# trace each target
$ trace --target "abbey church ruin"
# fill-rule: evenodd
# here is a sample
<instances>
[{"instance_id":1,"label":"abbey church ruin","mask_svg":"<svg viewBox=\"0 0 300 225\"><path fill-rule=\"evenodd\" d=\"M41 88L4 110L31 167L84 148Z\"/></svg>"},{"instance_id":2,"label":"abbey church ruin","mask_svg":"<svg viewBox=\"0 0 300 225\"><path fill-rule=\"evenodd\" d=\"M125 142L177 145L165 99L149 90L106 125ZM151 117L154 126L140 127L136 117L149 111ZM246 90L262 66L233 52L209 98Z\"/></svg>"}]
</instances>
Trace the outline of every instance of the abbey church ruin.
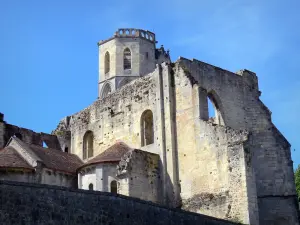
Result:
<instances>
[{"instance_id":1,"label":"abbey church ruin","mask_svg":"<svg viewBox=\"0 0 300 225\"><path fill-rule=\"evenodd\" d=\"M52 134L39 133L7 123L4 119L4 115L0 113L0 167L0 180L5 180L41 184L47 184L71 188L115 193L148 201L172 208L177 208L226 220L255 225L298 225L298 209L290 147L289 143L272 122L270 110L261 102L257 75L253 72L244 69L234 73L195 59L188 59L181 57L175 62L171 61L169 53L164 47L156 48L156 37L154 33L139 29L119 29L111 38L99 42L99 69L98 98L94 103L81 111L62 119ZM209 117L208 101L214 105L214 117Z\"/></svg>"}]
</instances>

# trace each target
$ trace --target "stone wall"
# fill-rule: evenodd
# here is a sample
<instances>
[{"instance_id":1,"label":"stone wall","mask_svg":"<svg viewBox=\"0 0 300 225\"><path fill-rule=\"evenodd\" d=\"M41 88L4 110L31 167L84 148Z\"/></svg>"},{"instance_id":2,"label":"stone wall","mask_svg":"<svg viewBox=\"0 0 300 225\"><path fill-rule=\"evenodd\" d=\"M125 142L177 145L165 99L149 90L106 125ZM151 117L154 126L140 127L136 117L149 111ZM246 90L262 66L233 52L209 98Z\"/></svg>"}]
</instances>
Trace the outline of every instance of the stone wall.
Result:
<instances>
[{"instance_id":1,"label":"stone wall","mask_svg":"<svg viewBox=\"0 0 300 225\"><path fill-rule=\"evenodd\" d=\"M61 150L63 146L61 146L57 136L55 135L48 134L44 133L38 133L32 130L20 127L10 124L6 123L4 120L0 121L0 149L5 147L10 138L15 135L17 137L26 143L31 144L40 145L38 146L43 146L43 142L50 148L57 149Z\"/></svg>"},{"instance_id":2,"label":"stone wall","mask_svg":"<svg viewBox=\"0 0 300 225\"><path fill-rule=\"evenodd\" d=\"M290 148L290 144L278 130L272 122L271 117L271 113L267 107L263 104L259 98L261 94L258 88L258 80L255 74L251 71L243 70L233 73L197 60L189 60L182 58L178 62L180 66L192 83L197 84L209 94L213 94L217 99L218 107L222 113L225 126L237 129L245 129L251 133L247 148L251 157L251 166L254 170L256 186L256 190L251 190L255 185L248 186L248 191L251 193L257 192L258 202L258 210L265 213L264 216L260 216L260 223L264 224L264 217L273 218L274 222L278 219L274 216L276 212L283 217L284 208L277 207L276 204L268 204L268 202L275 201L282 202L283 207L288 201L292 204L290 207L296 207L293 203L296 198L295 186L293 172ZM293 221L297 221L298 216L295 210L293 212ZM291 214L286 214L286 219L290 218ZM200 111L203 110L200 103ZM283 199L290 198L289 201Z\"/></svg>"},{"instance_id":3,"label":"stone wall","mask_svg":"<svg viewBox=\"0 0 300 225\"><path fill-rule=\"evenodd\" d=\"M155 43L150 41L143 38L120 37L116 37L112 39L99 45L99 90L98 97L102 98L103 87L108 83L111 85L112 92L118 89L119 80L116 76L137 78L152 72L155 68ZM124 56L124 51L126 48L130 49L131 55L131 69L124 70L123 64ZM110 58L110 71L107 73L105 73L105 55L108 51Z\"/></svg>"},{"instance_id":4,"label":"stone wall","mask_svg":"<svg viewBox=\"0 0 300 225\"><path fill-rule=\"evenodd\" d=\"M247 185L254 181L248 181L246 172L243 141L247 139L244 134L232 131L233 136L227 135L227 129L210 125L205 121L199 119L200 110L199 101L199 85L193 85L184 70L164 64L156 69L153 73L134 81L111 94L106 98L97 101L82 111L71 116L69 130L72 134L71 143L72 152L82 158L83 136L88 130L92 131L94 135L94 155L98 155L117 141L123 141L131 147L155 153L160 156L162 167L159 175L162 182L160 193L162 204L174 207L185 207L189 210L203 213L222 218L238 219L245 222L249 221L250 217L257 221L257 208L255 187L248 194ZM140 118L144 111L150 109L153 113L154 135L154 143L147 146L141 146L141 125ZM189 202L193 202L200 194L207 195L212 194L216 199L215 203L206 208L197 204L191 208ZM123 188L122 193L138 197L141 192L139 187L143 187L143 181L139 184L135 183L137 190L131 188L131 192ZM236 157L231 162L233 171L229 171L231 157ZM248 204L249 198L253 203L252 209ZM234 140L234 135L240 140L241 144ZM241 182L237 181L236 176L242 177ZM232 144L234 150L229 149ZM141 173L137 177L142 178ZM252 211L255 215L251 216Z\"/></svg>"},{"instance_id":5,"label":"stone wall","mask_svg":"<svg viewBox=\"0 0 300 225\"><path fill-rule=\"evenodd\" d=\"M165 205L176 207L185 207L190 210L204 213L223 218L237 218L246 223L258 224L258 218L263 225L265 217L259 217L260 211L270 212L269 219L277 209L271 205L268 209L264 208L269 200L276 198L284 203L283 198L290 198L290 202L294 202L295 196L295 188L289 144L271 121L271 113L259 98L260 94L257 77L254 73L246 70L233 73L196 60L189 60L181 58L175 63L158 65L153 73L135 80L103 99L97 101L82 111L71 116L70 124L67 130L72 133L71 144L72 152L82 158L82 144L84 133L90 130L94 133L94 155L101 153L117 141L123 141L131 147L145 150L159 155L163 166L161 171L163 200ZM141 146L141 116L145 110L151 110L153 114L154 134L154 143L147 146ZM208 118L208 111L207 98L212 99L217 112L217 117L213 119ZM203 199L207 200L212 197L216 200L212 205L203 204ZM299 218L295 210L292 218ZM193 203L198 200L202 202Z\"/></svg>"},{"instance_id":6,"label":"stone wall","mask_svg":"<svg viewBox=\"0 0 300 225\"><path fill-rule=\"evenodd\" d=\"M201 117L204 110L208 111L206 99L201 99L202 91L202 84L192 80L189 73L177 64L173 66L174 76L174 84L176 115L176 129L174 129L176 133L170 136L176 137L176 145L179 165L175 164L171 157L167 161L168 163L173 162L175 168L177 167L179 171L180 187L183 208L192 211L202 213L220 218L235 219L251 224L258 224L258 212L257 207L255 181L251 166L247 164L248 155L245 149L248 139L248 132L244 130L237 130L224 126L216 124L215 121L204 121ZM252 187L253 190L248 191L247 187ZM167 157L171 153L167 152Z\"/></svg>"},{"instance_id":7,"label":"stone wall","mask_svg":"<svg viewBox=\"0 0 300 225\"><path fill-rule=\"evenodd\" d=\"M51 225L55 224L66 225L70 224L75 225L80 225L84 224L89 225L95 224L100 225L120 225L151 225L155 224L166 225L172 224L173 225L192 225L196 224L215 225L234 225L235 223L206 216L188 212L166 208L149 202L123 196L100 192L77 190L72 190L65 188L51 186L20 183L16 183L0 181L0 223L7 225L30 225L34 224L45 225Z\"/></svg>"},{"instance_id":8,"label":"stone wall","mask_svg":"<svg viewBox=\"0 0 300 225\"><path fill-rule=\"evenodd\" d=\"M5 127L5 124L3 120L0 120L0 149L1 149L6 145L5 134L5 129L6 131ZM1 116L2 115L4 115L0 113L0 118Z\"/></svg>"},{"instance_id":9,"label":"stone wall","mask_svg":"<svg viewBox=\"0 0 300 225\"><path fill-rule=\"evenodd\" d=\"M54 185L72 188L76 188L77 186L77 179L76 175L67 174L62 172L54 171L50 169L47 169L43 168L41 176L41 180L40 183L43 184Z\"/></svg>"},{"instance_id":10,"label":"stone wall","mask_svg":"<svg viewBox=\"0 0 300 225\"><path fill-rule=\"evenodd\" d=\"M133 150L125 155L119 164L118 169L118 174L119 182L118 193L132 197L134 197L153 202L158 203L163 203L163 198L161 173L161 161L159 155L146 152L139 150Z\"/></svg>"},{"instance_id":11,"label":"stone wall","mask_svg":"<svg viewBox=\"0 0 300 225\"><path fill-rule=\"evenodd\" d=\"M37 181L36 178L36 174L35 174L30 170L31 171L27 171L23 169L17 169L13 168L10 170L1 170L0 173L0 180L7 181L23 182L34 183Z\"/></svg>"},{"instance_id":12,"label":"stone wall","mask_svg":"<svg viewBox=\"0 0 300 225\"><path fill-rule=\"evenodd\" d=\"M67 129L71 132L72 136L71 141L71 153L75 154L82 158L83 144L83 135L89 130L93 132L94 138L94 155L98 155L118 141L122 141L133 148L141 148L140 127L140 117L144 111L150 109L153 113L154 128L156 134L159 127L159 118L156 117L156 99L156 74L151 74L131 82L130 84L123 86L120 90L113 93L106 98L98 100L88 107L81 111L71 116L70 125Z\"/></svg>"}]
</instances>

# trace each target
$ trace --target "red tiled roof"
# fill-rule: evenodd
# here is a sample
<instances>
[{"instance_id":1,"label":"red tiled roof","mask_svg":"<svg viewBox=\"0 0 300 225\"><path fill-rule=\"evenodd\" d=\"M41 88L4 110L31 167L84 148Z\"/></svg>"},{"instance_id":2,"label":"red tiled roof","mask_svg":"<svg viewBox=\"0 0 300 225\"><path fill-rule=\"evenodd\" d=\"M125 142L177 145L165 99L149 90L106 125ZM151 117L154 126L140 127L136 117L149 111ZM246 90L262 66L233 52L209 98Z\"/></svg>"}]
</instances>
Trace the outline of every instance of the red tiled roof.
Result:
<instances>
[{"instance_id":1,"label":"red tiled roof","mask_svg":"<svg viewBox=\"0 0 300 225\"><path fill-rule=\"evenodd\" d=\"M128 146L124 143L123 142L119 142L106 149L106 150L87 162L83 165L78 168L79 169L86 166L93 164L103 163L108 162L118 162L120 161L122 156L129 151L134 150Z\"/></svg>"},{"instance_id":2,"label":"red tiled roof","mask_svg":"<svg viewBox=\"0 0 300 225\"><path fill-rule=\"evenodd\" d=\"M13 147L7 147L1 150L0 151L0 168L20 168L34 170L34 168L29 165L17 152Z\"/></svg>"}]
</instances>

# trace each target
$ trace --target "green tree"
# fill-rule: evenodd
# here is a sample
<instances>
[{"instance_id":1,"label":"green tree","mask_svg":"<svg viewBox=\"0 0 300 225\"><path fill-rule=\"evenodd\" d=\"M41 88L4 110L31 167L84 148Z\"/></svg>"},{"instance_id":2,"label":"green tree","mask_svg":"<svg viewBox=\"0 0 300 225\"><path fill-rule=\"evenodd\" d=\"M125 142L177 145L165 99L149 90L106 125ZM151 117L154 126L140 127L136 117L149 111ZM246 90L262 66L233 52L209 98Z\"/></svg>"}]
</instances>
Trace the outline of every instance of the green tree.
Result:
<instances>
[{"instance_id":1,"label":"green tree","mask_svg":"<svg viewBox=\"0 0 300 225\"><path fill-rule=\"evenodd\" d=\"M298 197L298 201L300 201L300 165L297 166L299 167L295 170L294 175L295 173L295 178L296 190Z\"/></svg>"}]
</instances>

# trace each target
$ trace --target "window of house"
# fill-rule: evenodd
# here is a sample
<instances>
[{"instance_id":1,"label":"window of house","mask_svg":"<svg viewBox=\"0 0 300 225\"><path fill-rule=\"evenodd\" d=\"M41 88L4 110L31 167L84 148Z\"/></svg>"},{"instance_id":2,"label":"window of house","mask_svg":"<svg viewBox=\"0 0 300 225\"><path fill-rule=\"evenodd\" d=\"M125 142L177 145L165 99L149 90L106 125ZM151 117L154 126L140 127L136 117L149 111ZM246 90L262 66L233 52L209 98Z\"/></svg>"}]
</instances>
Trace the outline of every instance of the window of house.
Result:
<instances>
[{"instance_id":1,"label":"window of house","mask_svg":"<svg viewBox=\"0 0 300 225\"><path fill-rule=\"evenodd\" d=\"M93 184L91 182L89 185L89 190L93 190Z\"/></svg>"},{"instance_id":2,"label":"window of house","mask_svg":"<svg viewBox=\"0 0 300 225\"><path fill-rule=\"evenodd\" d=\"M113 180L110 185L110 189L111 193L117 193L117 181Z\"/></svg>"},{"instance_id":3,"label":"window of house","mask_svg":"<svg viewBox=\"0 0 300 225\"><path fill-rule=\"evenodd\" d=\"M147 60L149 56L148 52L147 51L145 54L146 58Z\"/></svg>"},{"instance_id":4,"label":"window of house","mask_svg":"<svg viewBox=\"0 0 300 225\"><path fill-rule=\"evenodd\" d=\"M124 70L132 69L131 68L131 52L129 48L126 48L124 51L124 64L123 62L124 66Z\"/></svg>"},{"instance_id":5,"label":"window of house","mask_svg":"<svg viewBox=\"0 0 300 225\"><path fill-rule=\"evenodd\" d=\"M141 146L149 145L150 144L154 143L154 136L153 119L153 114L151 110L147 110L142 114L141 119Z\"/></svg>"},{"instance_id":6,"label":"window of house","mask_svg":"<svg viewBox=\"0 0 300 225\"><path fill-rule=\"evenodd\" d=\"M68 153L68 147L65 147L64 151L67 153Z\"/></svg>"},{"instance_id":7,"label":"window of house","mask_svg":"<svg viewBox=\"0 0 300 225\"><path fill-rule=\"evenodd\" d=\"M106 52L105 55L105 74L109 72L110 70L110 56L109 52Z\"/></svg>"},{"instance_id":8,"label":"window of house","mask_svg":"<svg viewBox=\"0 0 300 225\"><path fill-rule=\"evenodd\" d=\"M84 136L83 139L83 159L86 159L92 157L94 152L93 149L93 138L94 140L93 132L91 131L87 131Z\"/></svg>"}]
</instances>

